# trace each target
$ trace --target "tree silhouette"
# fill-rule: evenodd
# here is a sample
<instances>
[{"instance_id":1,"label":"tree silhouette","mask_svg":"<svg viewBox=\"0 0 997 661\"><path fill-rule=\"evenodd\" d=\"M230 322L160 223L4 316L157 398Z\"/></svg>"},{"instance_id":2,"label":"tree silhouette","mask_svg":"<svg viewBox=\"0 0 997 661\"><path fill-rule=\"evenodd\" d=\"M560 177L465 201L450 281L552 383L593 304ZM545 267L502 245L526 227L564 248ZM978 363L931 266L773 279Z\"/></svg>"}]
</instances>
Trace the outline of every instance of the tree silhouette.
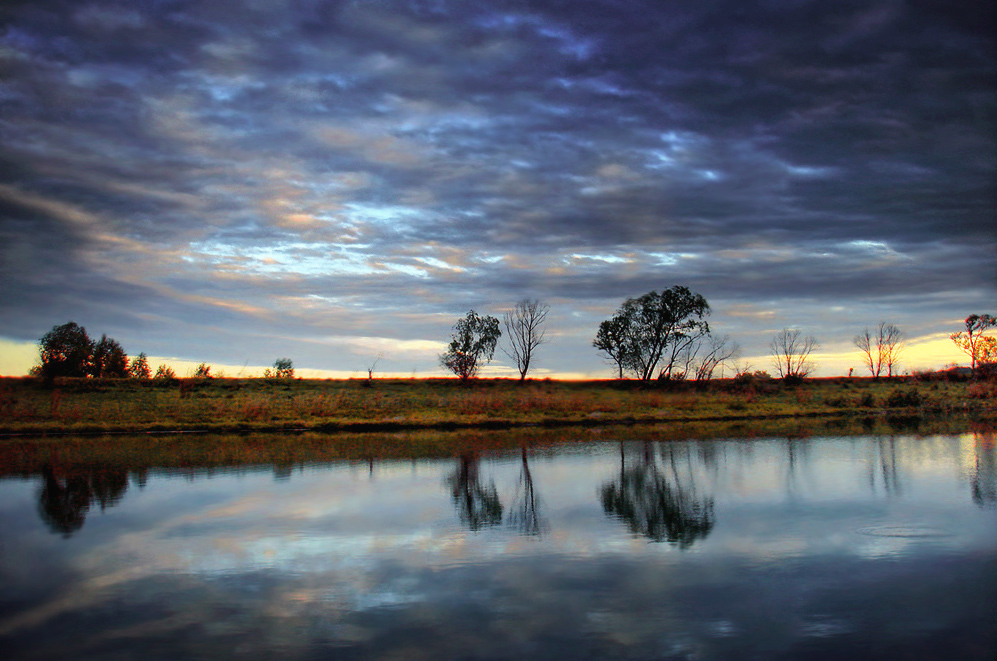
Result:
<instances>
[{"instance_id":1,"label":"tree silhouette","mask_svg":"<svg viewBox=\"0 0 997 661\"><path fill-rule=\"evenodd\" d=\"M488 315L480 316L471 309L465 317L457 321L452 332L451 341L446 352L440 356L441 364L465 381L477 375L482 363L488 363L492 358L501 332L499 328L499 321L494 317Z\"/></svg>"},{"instance_id":2,"label":"tree silhouette","mask_svg":"<svg viewBox=\"0 0 997 661\"><path fill-rule=\"evenodd\" d=\"M40 375L48 380L58 377L86 377L91 370L91 362L94 346L84 327L80 326L73 322L54 327L40 339Z\"/></svg>"},{"instance_id":3,"label":"tree silhouette","mask_svg":"<svg viewBox=\"0 0 997 661\"><path fill-rule=\"evenodd\" d=\"M535 300L524 299L518 302L511 311L504 314L503 319L511 350L505 352L514 362L520 374L520 381L524 381L532 362L536 348L545 342L545 332L544 325L550 307Z\"/></svg>"},{"instance_id":4,"label":"tree silhouette","mask_svg":"<svg viewBox=\"0 0 997 661\"><path fill-rule=\"evenodd\" d=\"M622 378L624 371L629 371L644 382L656 377L668 378L677 359L697 338L709 333L709 327L704 318L711 311L704 297L681 286L674 286L660 293L652 291L636 299L627 299L612 318L601 323L593 343L594 347L615 362Z\"/></svg>"},{"instance_id":5,"label":"tree silhouette","mask_svg":"<svg viewBox=\"0 0 997 661\"><path fill-rule=\"evenodd\" d=\"M894 325L881 321L874 335L867 327L863 333L853 337L853 344L862 351L865 364L874 378L879 378L885 368L888 377L892 377L894 369L899 361L904 340L902 331Z\"/></svg>"},{"instance_id":6,"label":"tree silhouette","mask_svg":"<svg viewBox=\"0 0 997 661\"><path fill-rule=\"evenodd\" d=\"M128 357L118 342L104 334L94 346L90 367L91 375L98 378L123 378L128 376Z\"/></svg>"},{"instance_id":7,"label":"tree silhouette","mask_svg":"<svg viewBox=\"0 0 997 661\"><path fill-rule=\"evenodd\" d=\"M793 329L785 328L774 337L770 344L774 366L779 376L784 379L802 379L811 373L816 367L810 355L820 347L818 340L812 335L804 337L799 329Z\"/></svg>"}]
</instances>

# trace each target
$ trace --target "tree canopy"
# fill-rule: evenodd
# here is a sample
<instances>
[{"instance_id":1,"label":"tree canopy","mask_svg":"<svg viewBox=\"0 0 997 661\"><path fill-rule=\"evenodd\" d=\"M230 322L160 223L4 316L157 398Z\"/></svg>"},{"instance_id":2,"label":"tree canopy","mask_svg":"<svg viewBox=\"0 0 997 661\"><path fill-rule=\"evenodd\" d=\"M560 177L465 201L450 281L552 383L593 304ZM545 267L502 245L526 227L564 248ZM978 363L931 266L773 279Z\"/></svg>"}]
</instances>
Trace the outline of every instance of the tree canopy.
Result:
<instances>
[{"instance_id":1,"label":"tree canopy","mask_svg":"<svg viewBox=\"0 0 997 661\"><path fill-rule=\"evenodd\" d=\"M467 314L455 324L447 350L440 358L441 364L465 381L477 375L482 363L487 363L492 359L498 340L501 335L498 318L487 315L481 316L471 309Z\"/></svg>"},{"instance_id":2,"label":"tree canopy","mask_svg":"<svg viewBox=\"0 0 997 661\"><path fill-rule=\"evenodd\" d=\"M975 372L980 364L989 363L997 361L997 338L985 335L986 331L997 326L997 317L987 314L980 315L974 314L966 318L965 323L966 330L951 334L950 338L957 346L971 358L971 369Z\"/></svg>"},{"instance_id":3,"label":"tree canopy","mask_svg":"<svg viewBox=\"0 0 997 661\"><path fill-rule=\"evenodd\" d=\"M46 380L58 377L86 377L92 370L92 361L94 346L84 327L70 321L65 324L54 327L40 339L40 365L39 372Z\"/></svg>"},{"instance_id":4,"label":"tree canopy","mask_svg":"<svg viewBox=\"0 0 997 661\"><path fill-rule=\"evenodd\" d=\"M659 293L654 291L637 298L628 298L612 318L602 322L592 344L617 365L620 378L627 372L644 381L657 377L669 377L676 360L683 350L699 338L709 333L709 327L705 319L711 310L705 298L683 286L674 286Z\"/></svg>"}]
</instances>

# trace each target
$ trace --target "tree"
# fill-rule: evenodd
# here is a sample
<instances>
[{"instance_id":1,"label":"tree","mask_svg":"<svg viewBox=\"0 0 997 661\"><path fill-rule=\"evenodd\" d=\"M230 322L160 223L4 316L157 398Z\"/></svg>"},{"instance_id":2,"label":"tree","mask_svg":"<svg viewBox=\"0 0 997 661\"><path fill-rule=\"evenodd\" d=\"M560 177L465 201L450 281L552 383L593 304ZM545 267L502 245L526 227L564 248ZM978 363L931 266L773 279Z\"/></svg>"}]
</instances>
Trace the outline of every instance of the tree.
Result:
<instances>
[{"instance_id":1,"label":"tree","mask_svg":"<svg viewBox=\"0 0 997 661\"><path fill-rule=\"evenodd\" d=\"M703 339L704 341L696 344L696 351L693 355L695 368L695 380L700 381L706 381L712 378L717 368L730 364L740 356L741 349L739 344L727 335L718 336L710 335ZM701 350L703 355L698 355Z\"/></svg>"},{"instance_id":2,"label":"tree","mask_svg":"<svg viewBox=\"0 0 997 661\"><path fill-rule=\"evenodd\" d=\"M196 367L194 372L193 377L199 379L209 379L213 378L210 372L211 370L211 366L205 363L201 363Z\"/></svg>"},{"instance_id":3,"label":"tree","mask_svg":"<svg viewBox=\"0 0 997 661\"><path fill-rule=\"evenodd\" d=\"M264 372L264 378L271 379L294 379L294 371L292 359L287 358L278 358L274 363L272 372L268 367Z\"/></svg>"},{"instance_id":4,"label":"tree","mask_svg":"<svg viewBox=\"0 0 997 661\"><path fill-rule=\"evenodd\" d=\"M91 375L97 378L125 378L128 374L128 357L118 342L104 334L94 346L90 367Z\"/></svg>"},{"instance_id":5,"label":"tree","mask_svg":"<svg viewBox=\"0 0 997 661\"><path fill-rule=\"evenodd\" d=\"M85 377L90 373L94 344L87 334L85 328L73 322L54 327L40 339L40 375L48 381L56 377Z\"/></svg>"},{"instance_id":6,"label":"tree","mask_svg":"<svg viewBox=\"0 0 997 661\"><path fill-rule=\"evenodd\" d=\"M129 375L133 378L147 380L151 378L152 374L146 354L143 352L133 359L129 368Z\"/></svg>"},{"instance_id":7,"label":"tree","mask_svg":"<svg viewBox=\"0 0 997 661\"><path fill-rule=\"evenodd\" d=\"M772 339L770 346L772 353L774 367L781 378L788 380L793 379L802 379L808 375L815 369L816 365L811 359L811 354L819 348L819 341L812 335L804 337L799 329L793 329L785 328Z\"/></svg>"},{"instance_id":8,"label":"tree","mask_svg":"<svg viewBox=\"0 0 997 661\"><path fill-rule=\"evenodd\" d=\"M617 366L619 379L623 378L625 368L628 364L628 355L629 346L628 339L630 331L630 319L618 313L610 319L603 321L599 327L593 345Z\"/></svg>"},{"instance_id":9,"label":"tree","mask_svg":"<svg viewBox=\"0 0 997 661\"><path fill-rule=\"evenodd\" d=\"M709 333L709 327L704 318L711 311L704 297L681 286L674 286L660 293L652 291L636 299L627 299L612 318L601 323L593 345L617 364L621 379L624 372L630 372L643 381L648 381L656 375L660 378L669 378L676 360L698 338Z\"/></svg>"},{"instance_id":10,"label":"tree","mask_svg":"<svg viewBox=\"0 0 997 661\"><path fill-rule=\"evenodd\" d=\"M524 381L531 365L535 349L545 342L545 330L544 326L549 307L536 300L523 299L516 304L511 312L506 312L503 316L504 325L509 338L512 351L504 351L514 362L520 373L520 381Z\"/></svg>"},{"instance_id":11,"label":"tree","mask_svg":"<svg viewBox=\"0 0 997 661\"><path fill-rule=\"evenodd\" d=\"M441 364L464 381L476 376L483 360L486 364L492 359L497 342L501 334L498 319L488 315L480 316L471 309L467 314L455 324L447 351L440 356Z\"/></svg>"},{"instance_id":12,"label":"tree","mask_svg":"<svg viewBox=\"0 0 997 661\"><path fill-rule=\"evenodd\" d=\"M985 335L986 331L997 326L997 318L988 314L979 315L973 314L965 319L966 330L951 334L950 338L957 346L971 358L971 367L975 375L978 365L997 361L997 339L990 336Z\"/></svg>"},{"instance_id":13,"label":"tree","mask_svg":"<svg viewBox=\"0 0 997 661\"><path fill-rule=\"evenodd\" d=\"M893 324L888 324L884 321L880 323L874 334L867 327L863 333L854 337L852 342L863 352L863 359L873 378L879 378L885 368L888 377L892 377L903 348L904 338L902 331Z\"/></svg>"},{"instance_id":14,"label":"tree","mask_svg":"<svg viewBox=\"0 0 997 661\"><path fill-rule=\"evenodd\" d=\"M153 379L159 381L172 381L176 379L175 371L170 367L162 363L157 369Z\"/></svg>"}]
</instances>

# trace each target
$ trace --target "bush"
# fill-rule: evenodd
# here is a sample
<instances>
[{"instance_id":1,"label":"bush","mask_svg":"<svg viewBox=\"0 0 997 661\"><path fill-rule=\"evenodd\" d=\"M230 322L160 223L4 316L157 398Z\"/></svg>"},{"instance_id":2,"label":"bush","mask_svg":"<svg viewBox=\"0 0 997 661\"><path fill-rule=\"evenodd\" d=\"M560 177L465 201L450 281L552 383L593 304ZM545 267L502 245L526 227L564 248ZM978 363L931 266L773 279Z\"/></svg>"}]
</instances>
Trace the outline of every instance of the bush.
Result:
<instances>
[{"instance_id":1,"label":"bush","mask_svg":"<svg viewBox=\"0 0 997 661\"><path fill-rule=\"evenodd\" d=\"M971 384L967 390L967 397L977 399L993 399L997 398L997 381L992 380L990 381L979 381Z\"/></svg>"},{"instance_id":2,"label":"bush","mask_svg":"<svg viewBox=\"0 0 997 661\"><path fill-rule=\"evenodd\" d=\"M887 405L891 408L901 408L918 407L924 403L924 398L917 390L910 390L896 389L890 395L887 401Z\"/></svg>"}]
</instances>

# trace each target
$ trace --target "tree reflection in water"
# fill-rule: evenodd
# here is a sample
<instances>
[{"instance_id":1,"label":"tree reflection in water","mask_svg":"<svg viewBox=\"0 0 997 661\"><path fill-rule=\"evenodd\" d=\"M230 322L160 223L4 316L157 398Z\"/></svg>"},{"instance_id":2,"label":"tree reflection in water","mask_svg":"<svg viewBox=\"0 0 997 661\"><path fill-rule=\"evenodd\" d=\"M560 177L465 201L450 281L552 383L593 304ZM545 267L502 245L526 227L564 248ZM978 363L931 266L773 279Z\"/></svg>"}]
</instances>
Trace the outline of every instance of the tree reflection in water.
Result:
<instances>
[{"instance_id":1,"label":"tree reflection in water","mask_svg":"<svg viewBox=\"0 0 997 661\"><path fill-rule=\"evenodd\" d=\"M623 445L621 442L621 461L619 478L601 485L600 498L605 513L625 521L632 533L642 535L656 542L666 541L686 550L696 541L707 536L714 525L713 498L697 498L692 471L688 471L685 485L680 478L673 446L668 445L669 465L668 475L660 466L650 443L644 443L644 451L638 461L626 465Z\"/></svg>"},{"instance_id":2,"label":"tree reflection in water","mask_svg":"<svg viewBox=\"0 0 997 661\"><path fill-rule=\"evenodd\" d=\"M510 508L509 523L518 529L521 534L532 536L542 536L548 531L549 527L540 510L539 498L536 493L533 476L529 468L527 448L522 447L522 467L516 494L513 500L513 504Z\"/></svg>"},{"instance_id":3,"label":"tree reflection in water","mask_svg":"<svg viewBox=\"0 0 997 661\"><path fill-rule=\"evenodd\" d=\"M974 441L975 459L971 477L972 497L974 502L981 507L997 507L997 453L995 449L994 435L991 431L986 433L974 433Z\"/></svg>"},{"instance_id":4,"label":"tree reflection in water","mask_svg":"<svg viewBox=\"0 0 997 661\"><path fill-rule=\"evenodd\" d=\"M128 475L126 471L113 469L75 469L70 471L58 470L47 464L42 471L43 484L39 496L39 515L52 531L69 537L83 526L87 513L95 503L103 510L117 503L122 497L128 486Z\"/></svg>"},{"instance_id":5,"label":"tree reflection in water","mask_svg":"<svg viewBox=\"0 0 997 661\"><path fill-rule=\"evenodd\" d=\"M479 473L480 457L475 452L459 456L457 469L446 480L451 489L452 498L461 522L473 531L500 524L502 520L503 507L494 483L490 483L486 486L481 483Z\"/></svg>"}]
</instances>

